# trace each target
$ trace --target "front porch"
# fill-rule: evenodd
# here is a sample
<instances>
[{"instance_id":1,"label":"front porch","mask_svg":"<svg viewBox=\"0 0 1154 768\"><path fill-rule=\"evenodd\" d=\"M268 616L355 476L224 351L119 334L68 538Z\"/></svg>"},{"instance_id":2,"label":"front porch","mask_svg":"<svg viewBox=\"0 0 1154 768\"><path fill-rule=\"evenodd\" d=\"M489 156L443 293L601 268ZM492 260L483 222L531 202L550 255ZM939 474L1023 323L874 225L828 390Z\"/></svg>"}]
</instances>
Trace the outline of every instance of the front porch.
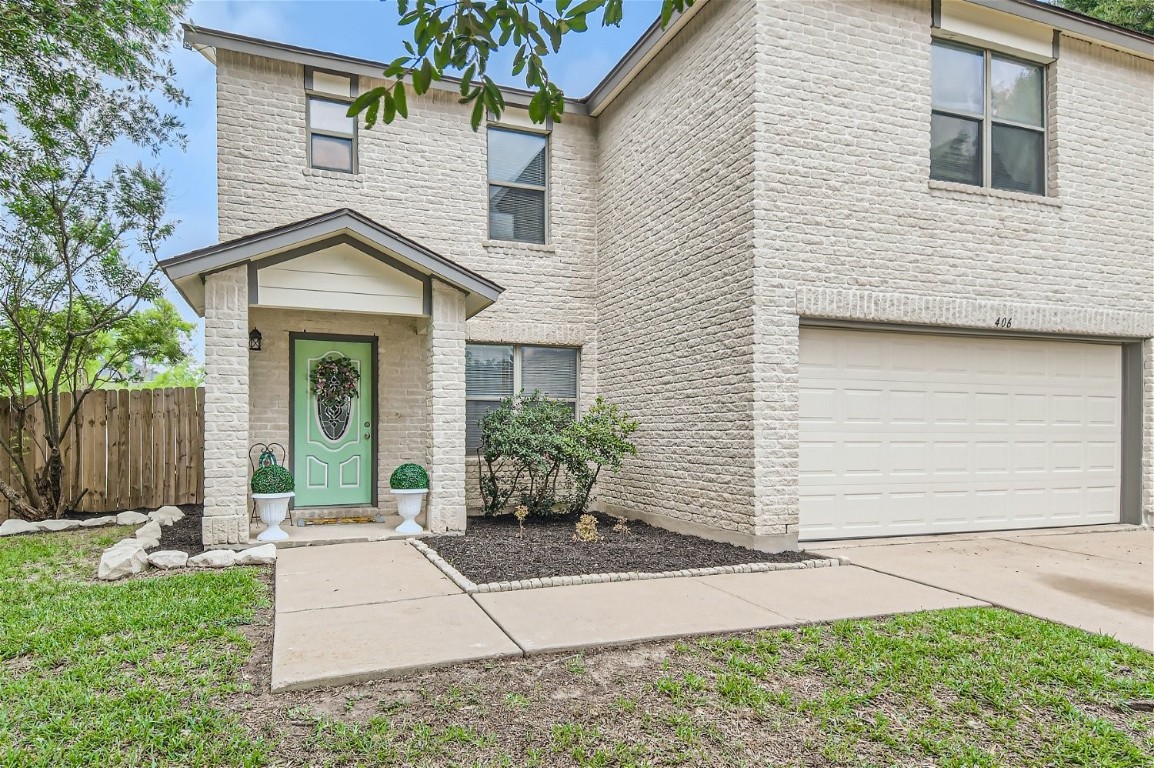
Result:
<instances>
[{"instance_id":1,"label":"front porch","mask_svg":"<svg viewBox=\"0 0 1154 768\"><path fill-rule=\"evenodd\" d=\"M429 491L419 523L431 533L465 530L465 320L497 299L500 287L355 212L342 210L165 261L165 270L205 320L206 387L204 545L243 543L264 528L259 522L250 526L250 448L258 443L283 445L297 487L293 519L384 516L389 522L297 526L283 524L292 546L343 541L375 541L395 537L396 508L388 477L399 464L417 463L429 472ZM318 398L315 379L318 363L337 361L353 387L338 402Z\"/></svg>"},{"instance_id":2,"label":"front porch","mask_svg":"<svg viewBox=\"0 0 1154 768\"><path fill-rule=\"evenodd\" d=\"M289 538L275 543L279 549L338 544L387 541L396 539L419 538L436 535L428 531L420 534L399 534L396 530L402 519L397 515L387 515L384 522L295 525L286 520L282 527ZM249 527L249 540L254 540L265 528L264 524L255 520ZM418 519L424 528L424 513Z\"/></svg>"}]
</instances>

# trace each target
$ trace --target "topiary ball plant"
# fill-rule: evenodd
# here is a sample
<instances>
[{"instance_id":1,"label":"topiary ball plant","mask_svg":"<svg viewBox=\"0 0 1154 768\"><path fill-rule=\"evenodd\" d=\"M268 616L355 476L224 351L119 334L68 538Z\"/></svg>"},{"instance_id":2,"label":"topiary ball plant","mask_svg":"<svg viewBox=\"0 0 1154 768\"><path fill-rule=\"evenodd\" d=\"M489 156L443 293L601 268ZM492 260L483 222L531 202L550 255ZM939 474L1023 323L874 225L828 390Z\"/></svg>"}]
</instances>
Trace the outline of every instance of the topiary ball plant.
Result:
<instances>
[{"instance_id":1,"label":"topiary ball plant","mask_svg":"<svg viewBox=\"0 0 1154 768\"><path fill-rule=\"evenodd\" d=\"M253 474L250 486L253 493L258 494L276 494L293 492L295 485L293 476L286 468L277 465L259 467Z\"/></svg>"},{"instance_id":2,"label":"topiary ball plant","mask_svg":"<svg viewBox=\"0 0 1154 768\"><path fill-rule=\"evenodd\" d=\"M406 490L429 489L429 480L426 470L418 464L406 463L397 467L390 476L390 487L395 490Z\"/></svg>"}]
</instances>

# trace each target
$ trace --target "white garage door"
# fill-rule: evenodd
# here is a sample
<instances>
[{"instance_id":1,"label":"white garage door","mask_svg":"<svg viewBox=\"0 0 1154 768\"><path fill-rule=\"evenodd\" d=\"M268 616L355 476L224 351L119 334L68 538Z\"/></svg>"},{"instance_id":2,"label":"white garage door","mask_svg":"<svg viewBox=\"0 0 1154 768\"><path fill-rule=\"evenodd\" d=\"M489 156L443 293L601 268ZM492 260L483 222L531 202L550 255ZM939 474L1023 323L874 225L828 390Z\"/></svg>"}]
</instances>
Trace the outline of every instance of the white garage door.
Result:
<instances>
[{"instance_id":1,"label":"white garage door","mask_svg":"<svg viewBox=\"0 0 1154 768\"><path fill-rule=\"evenodd\" d=\"M1101 344L804 328L801 334L800 405L800 538L806 540L1024 528L1118 522L1120 502L1121 347Z\"/></svg>"}]
</instances>

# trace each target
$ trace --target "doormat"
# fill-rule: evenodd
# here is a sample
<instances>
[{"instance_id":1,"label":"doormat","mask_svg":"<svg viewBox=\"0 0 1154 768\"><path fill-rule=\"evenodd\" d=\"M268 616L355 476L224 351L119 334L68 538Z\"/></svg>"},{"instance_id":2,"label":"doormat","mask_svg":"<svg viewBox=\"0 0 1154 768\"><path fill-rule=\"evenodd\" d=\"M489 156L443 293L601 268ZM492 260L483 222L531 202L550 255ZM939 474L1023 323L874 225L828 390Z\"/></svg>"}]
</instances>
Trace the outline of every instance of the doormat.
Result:
<instances>
[{"instance_id":1,"label":"doormat","mask_svg":"<svg viewBox=\"0 0 1154 768\"><path fill-rule=\"evenodd\" d=\"M308 518L304 520L304 525L333 525L338 524L373 523L379 521L373 516L353 516L349 517L329 518Z\"/></svg>"}]
</instances>

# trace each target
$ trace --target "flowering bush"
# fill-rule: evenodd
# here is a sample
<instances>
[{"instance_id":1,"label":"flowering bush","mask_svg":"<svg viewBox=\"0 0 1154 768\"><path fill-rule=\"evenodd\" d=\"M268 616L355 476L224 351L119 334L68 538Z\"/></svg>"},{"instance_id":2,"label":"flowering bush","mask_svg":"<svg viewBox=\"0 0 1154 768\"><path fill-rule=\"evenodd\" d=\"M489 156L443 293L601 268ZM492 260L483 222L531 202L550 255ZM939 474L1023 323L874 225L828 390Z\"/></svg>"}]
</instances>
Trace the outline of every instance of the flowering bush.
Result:
<instances>
[{"instance_id":1,"label":"flowering bush","mask_svg":"<svg viewBox=\"0 0 1154 768\"><path fill-rule=\"evenodd\" d=\"M333 405L358 395L358 387L360 375L353 361L346 356L321 359L312 369L309 378L313 393L322 404Z\"/></svg>"}]
</instances>

